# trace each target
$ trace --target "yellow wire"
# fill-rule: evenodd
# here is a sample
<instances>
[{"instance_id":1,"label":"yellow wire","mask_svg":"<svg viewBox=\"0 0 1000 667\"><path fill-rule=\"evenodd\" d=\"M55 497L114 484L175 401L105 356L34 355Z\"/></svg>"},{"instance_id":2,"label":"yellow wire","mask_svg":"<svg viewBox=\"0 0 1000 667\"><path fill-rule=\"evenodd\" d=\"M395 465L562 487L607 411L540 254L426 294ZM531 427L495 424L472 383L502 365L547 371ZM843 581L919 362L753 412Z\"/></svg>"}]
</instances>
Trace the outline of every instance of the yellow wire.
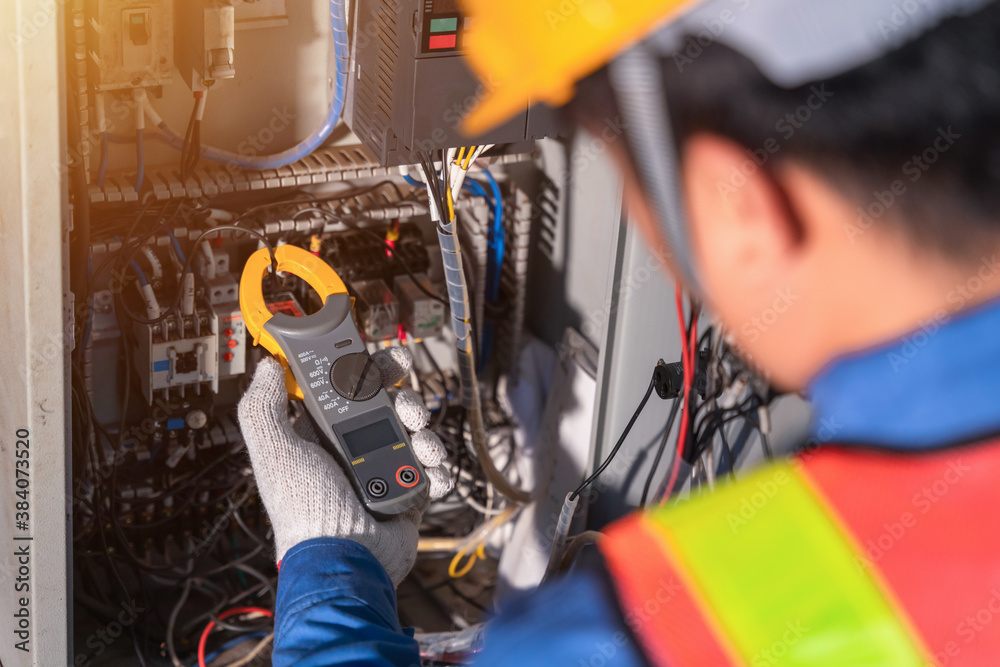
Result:
<instances>
[{"instance_id":1,"label":"yellow wire","mask_svg":"<svg viewBox=\"0 0 1000 667\"><path fill-rule=\"evenodd\" d=\"M446 193L447 205L449 218L449 222L453 222L455 219L454 205L452 193L449 187Z\"/></svg>"},{"instance_id":2,"label":"yellow wire","mask_svg":"<svg viewBox=\"0 0 1000 667\"><path fill-rule=\"evenodd\" d=\"M449 575L453 578L459 578L465 576L472 568L479 559L485 559L484 543L480 543L474 551L468 552L469 546L455 554L448 568ZM459 569L458 565L468 553L468 558L465 564Z\"/></svg>"},{"instance_id":3,"label":"yellow wire","mask_svg":"<svg viewBox=\"0 0 1000 667\"><path fill-rule=\"evenodd\" d=\"M466 149L465 147L461 147L457 156L455 160L455 164L460 165L463 158L465 154Z\"/></svg>"},{"instance_id":4,"label":"yellow wire","mask_svg":"<svg viewBox=\"0 0 1000 667\"><path fill-rule=\"evenodd\" d=\"M471 165L472 158L475 153L477 146L471 146L465 162L462 166L463 170L467 171Z\"/></svg>"}]
</instances>

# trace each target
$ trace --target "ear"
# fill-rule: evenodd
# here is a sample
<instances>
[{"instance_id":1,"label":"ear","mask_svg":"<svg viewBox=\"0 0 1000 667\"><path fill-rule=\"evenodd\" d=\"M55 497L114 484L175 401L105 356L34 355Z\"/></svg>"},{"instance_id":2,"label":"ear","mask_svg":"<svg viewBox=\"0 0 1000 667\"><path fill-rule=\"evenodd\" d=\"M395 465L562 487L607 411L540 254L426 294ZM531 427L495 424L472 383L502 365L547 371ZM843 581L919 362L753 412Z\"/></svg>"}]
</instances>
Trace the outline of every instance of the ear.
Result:
<instances>
[{"instance_id":1,"label":"ear","mask_svg":"<svg viewBox=\"0 0 1000 667\"><path fill-rule=\"evenodd\" d=\"M769 288L785 274L798 257L805 230L779 181L758 162L775 159L763 149L755 153L730 140L717 135L702 133L689 138L684 147L683 174L687 207L694 251L704 279L711 284L723 272L731 276L738 275L745 286Z\"/></svg>"}]
</instances>

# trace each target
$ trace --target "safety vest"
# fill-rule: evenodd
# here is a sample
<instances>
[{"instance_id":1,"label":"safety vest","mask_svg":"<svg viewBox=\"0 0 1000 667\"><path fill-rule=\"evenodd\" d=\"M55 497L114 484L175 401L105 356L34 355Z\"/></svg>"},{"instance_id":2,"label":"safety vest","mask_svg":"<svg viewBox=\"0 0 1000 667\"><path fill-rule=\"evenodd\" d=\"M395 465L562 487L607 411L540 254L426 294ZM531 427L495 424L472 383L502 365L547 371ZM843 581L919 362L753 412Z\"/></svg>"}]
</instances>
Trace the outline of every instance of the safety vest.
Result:
<instances>
[{"instance_id":1,"label":"safety vest","mask_svg":"<svg viewBox=\"0 0 1000 667\"><path fill-rule=\"evenodd\" d=\"M610 526L600 548L615 585L626 622L651 663L670 667L747 665L758 667L781 665L882 666L938 665L942 667L1000 665L1000 446L1000 441L917 454L896 454L861 448L827 447L765 468L693 501L634 515Z\"/></svg>"}]
</instances>

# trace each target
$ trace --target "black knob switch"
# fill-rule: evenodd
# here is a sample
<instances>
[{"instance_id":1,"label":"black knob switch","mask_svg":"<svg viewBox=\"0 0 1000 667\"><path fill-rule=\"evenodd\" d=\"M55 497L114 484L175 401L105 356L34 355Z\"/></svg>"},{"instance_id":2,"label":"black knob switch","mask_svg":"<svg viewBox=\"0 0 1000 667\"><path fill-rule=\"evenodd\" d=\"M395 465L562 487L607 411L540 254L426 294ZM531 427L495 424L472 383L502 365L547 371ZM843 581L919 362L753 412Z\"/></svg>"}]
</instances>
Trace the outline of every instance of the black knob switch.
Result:
<instances>
[{"instance_id":1,"label":"black knob switch","mask_svg":"<svg viewBox=\"0 0 1000 667\"><path fill-rule=\"evenodd\" d=\"M352 401L366 401L374 398L382 387L382 377L379 369L368 354L363 352L346 355L336 360L332 367L330 375L333 388L343 397Z\"/></svg>"}]
</instances>

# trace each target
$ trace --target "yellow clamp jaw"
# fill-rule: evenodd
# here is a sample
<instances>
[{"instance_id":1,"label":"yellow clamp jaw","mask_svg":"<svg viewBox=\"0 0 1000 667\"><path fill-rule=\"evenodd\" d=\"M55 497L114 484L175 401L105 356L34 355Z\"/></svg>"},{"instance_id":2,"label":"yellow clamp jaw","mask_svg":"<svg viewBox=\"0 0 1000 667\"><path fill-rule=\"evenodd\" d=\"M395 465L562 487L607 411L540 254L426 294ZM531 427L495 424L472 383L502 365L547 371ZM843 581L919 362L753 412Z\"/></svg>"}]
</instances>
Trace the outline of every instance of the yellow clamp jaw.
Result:
<instances>
[{"instance_id":1,"label":"yellow clamp jaw","mask_svg":"<svg viewBox=\"0 0 1000 667\"><path fill-rule=\"evenodd\" d=\"M246 263L240 282L239 299L246 329L251 336L255 345L261 345L278 359L284 369L286 388L290 397L302 400L304 394L293 377L286 358L279 344L263 327L274 316L268 308L263 295L262 282L271 264L271 257L267 248L262 248L254 253ZM276 270L290 273L302 279L316 291L323 304L329 296L348 293L344 283L333 269L325 262L304 249L291 245L282 245L275 250Z\"/></svg>"}]
</instances>

